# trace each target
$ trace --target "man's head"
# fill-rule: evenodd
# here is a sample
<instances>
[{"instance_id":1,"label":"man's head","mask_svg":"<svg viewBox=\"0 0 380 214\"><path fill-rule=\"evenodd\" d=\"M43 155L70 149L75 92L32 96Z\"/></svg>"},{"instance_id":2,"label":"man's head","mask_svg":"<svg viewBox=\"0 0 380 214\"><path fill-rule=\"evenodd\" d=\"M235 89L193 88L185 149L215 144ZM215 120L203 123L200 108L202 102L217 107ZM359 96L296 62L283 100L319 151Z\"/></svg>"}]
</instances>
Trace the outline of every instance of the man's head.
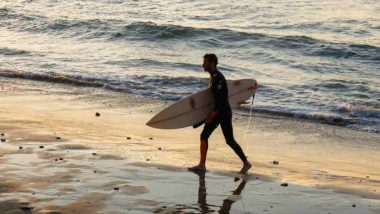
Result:
<instances>
[{"instance_id":1,"label":"man's head","mask_svg":"<svg viewBox=\"0 0 380 214\"><path fill-rule=\"evenodd\" d=\"M205 54L203 57L203 66L204 70L208 72L212 72L216 70L216 67L218 63L218 59L216 55L214 54Z\"/></svg>"}]
</instances>

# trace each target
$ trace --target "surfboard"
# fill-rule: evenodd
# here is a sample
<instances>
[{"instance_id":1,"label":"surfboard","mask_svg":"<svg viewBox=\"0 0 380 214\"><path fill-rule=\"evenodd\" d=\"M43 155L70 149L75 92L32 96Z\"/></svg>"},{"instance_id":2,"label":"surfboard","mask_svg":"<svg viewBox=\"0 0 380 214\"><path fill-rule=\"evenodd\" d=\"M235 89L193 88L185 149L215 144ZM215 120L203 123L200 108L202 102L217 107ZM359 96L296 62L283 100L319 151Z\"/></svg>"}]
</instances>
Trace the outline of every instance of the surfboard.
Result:
<instances>
[{"instance_id":1,"label":"surfboard","mask_svg":"<svg viewBox=\"0 0 380 214\"><path fill-rule=\"evenodd\" d=\"M214 107L214 101L211 90L208 88L188 96L176 102L159 112L145 124L151 127L162 129L176 129L191 126L204 120L213 109ZM241 79L239 80L227 80L229 101L231 108L235 109L251 97L257 88L257 82L253 79Z\"/></svg>"}]
</instances>

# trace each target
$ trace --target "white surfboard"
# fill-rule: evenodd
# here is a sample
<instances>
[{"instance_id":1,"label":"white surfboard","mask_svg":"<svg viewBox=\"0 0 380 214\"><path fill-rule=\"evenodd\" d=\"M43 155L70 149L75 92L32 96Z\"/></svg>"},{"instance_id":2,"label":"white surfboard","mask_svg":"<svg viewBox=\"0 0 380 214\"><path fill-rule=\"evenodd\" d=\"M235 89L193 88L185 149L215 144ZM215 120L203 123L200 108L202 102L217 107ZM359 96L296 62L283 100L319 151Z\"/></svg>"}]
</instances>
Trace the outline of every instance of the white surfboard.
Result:
<instances>
[{"instance_id":1,"label":"white surfboard","mask_svg":"<svg viewBox=\"0 0 380 214\"><path fill-rule=\"evenodd\" d=\"M157 114L146 123L148 126L161 129L174 129L192 126L204 120L213 109L214 107L214 101L211 90L208 88L206 89L186 97L176 102L163 110ZM252 79L241 79L239 80L227 81L229 96L229 102L232 109L235 109L245 101L249 99L255 92L257 88L257 84L256 80Z\"/></svg>"}]
</instances>

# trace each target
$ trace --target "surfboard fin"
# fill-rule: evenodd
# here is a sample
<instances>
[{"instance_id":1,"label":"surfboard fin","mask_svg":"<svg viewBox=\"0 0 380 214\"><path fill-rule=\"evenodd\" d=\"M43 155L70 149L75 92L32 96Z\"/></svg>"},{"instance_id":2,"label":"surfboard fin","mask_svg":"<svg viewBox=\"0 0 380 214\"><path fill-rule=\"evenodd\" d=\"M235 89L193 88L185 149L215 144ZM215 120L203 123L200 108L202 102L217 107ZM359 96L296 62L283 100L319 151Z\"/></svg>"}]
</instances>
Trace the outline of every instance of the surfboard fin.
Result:
<instances>
[{"instance_id":1,"label":"surfboard fin","mask_svg":"<svg viewBox=\"0 0 380 214\"><path fill-rule=\"evenodd\" d=\"M196 128L197 128L206 122L206 119L203 120L193 125L194 130Z\"/></svg>"}]
</instances>

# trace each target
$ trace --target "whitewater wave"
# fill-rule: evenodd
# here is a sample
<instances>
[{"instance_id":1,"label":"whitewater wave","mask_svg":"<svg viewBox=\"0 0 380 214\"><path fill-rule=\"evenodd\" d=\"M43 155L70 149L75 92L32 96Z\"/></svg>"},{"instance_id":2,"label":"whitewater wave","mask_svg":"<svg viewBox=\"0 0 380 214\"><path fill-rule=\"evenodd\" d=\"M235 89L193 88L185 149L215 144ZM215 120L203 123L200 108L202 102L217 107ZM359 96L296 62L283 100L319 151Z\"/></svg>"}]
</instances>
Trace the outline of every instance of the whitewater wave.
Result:
<instances>
[{"instance_id":1,"label":"whitewater wave","mask_svg":"<svg viewBox=\"0 0 380 214\"><path fill-rule=\"evenodd\" d=\"M380 125L378 121L374 120L368 120L368 117L374 117L378 119L380 118L380 110L361 108L363 107L355 107L356 110L348 110L352 117L350 118L337 115L320 113L306 113L290 111L282 110L274 110L267 107L255 106L253 107L254 112L262 113L266 114L305 120L338 126L348 127L363 131L380 134ZM247 116L250 109L249 106L244 106L241 108Z\"/></svg>"},{"instance_id":2,"label":"whitewater wave","mask_svg":"<svg viewBox=\"0 0 380 214\"><path fill-rule=\"evenodd\" d=\"M0 55L27 55L31 52L28 51L16 49L14 49L3 47L5 48L0 47Z\"/></svg>"},{"instance_id":3,"label":"whitewater wave","mask_svg":"<svg viewBox=\"0 0 380 214\"><path fill-rule=\"evenodd\" d=\"M181 98L185 95L191 94L195 88L201 88L207 84L208 79L195 77L180 77L160 76L138 75L132 75L128 76L128 80L123 80L123 81L111 79L101 78L70 75L67 75L50 72L46 73L42 73L28 72L9 69L0 69L0 77L24 79L56 83L68 84L77 86L94 87L104 88L110 90L136 94L158 99L173 100L177 100ZM182 90L165 90L165 88L175 88L180 86Z\"/></svg>"},{"instance_id":4,"label":"whitewater wave","mask_svg":"<svg viewBox=\"0 0 380 214\"><path fill-rule=\"evenodd\" d=\"M104 88L110 90L145 96L156 99L173 100L177 100L195 92L193 90L200 90L207 87L207 79L196 77L176 77L164 76L132 75L128 77L129 81L116 81L108 79L96 78L91 78L80 76L65 75L54 73L37 73L25 72L8 69L0 69L0 76L2 77L26 79L56 83L68 84L77 86L94 87ZM337 109L341 114L336 114L316 113L310 112L306 113L299 110L279 109L275 106L266 106L254 105L254 110L257 112L294 118L309 120L333 125L354 127L363 130L380 133L380 129L376 128L379 124L378 119L380 119L380 110L375 108L360 106L344 106ZM277 93L275 89L265 85L261 85L259 92L260 96L265 96L269 94ZM249 106L243 106L243 109L249 110ZM180 88L180 90L171 90L176 88Z\"/></svg>"}]
</instances>

